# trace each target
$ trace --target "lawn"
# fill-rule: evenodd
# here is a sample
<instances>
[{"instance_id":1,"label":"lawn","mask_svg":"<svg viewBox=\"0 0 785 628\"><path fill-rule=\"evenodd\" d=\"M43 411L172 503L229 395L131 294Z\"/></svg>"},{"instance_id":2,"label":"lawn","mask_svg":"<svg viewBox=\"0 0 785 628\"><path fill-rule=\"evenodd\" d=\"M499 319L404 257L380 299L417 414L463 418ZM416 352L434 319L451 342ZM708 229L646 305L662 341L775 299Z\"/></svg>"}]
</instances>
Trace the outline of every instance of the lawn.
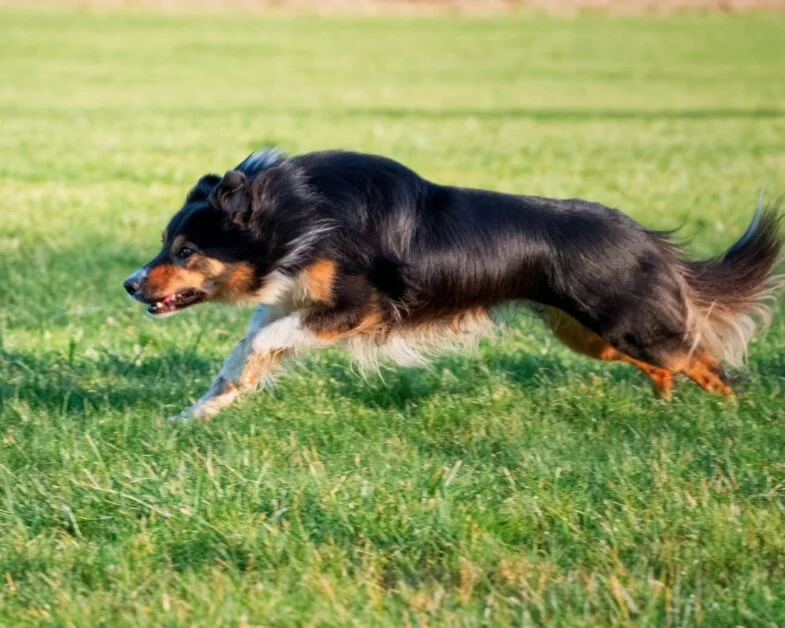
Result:
<instances>
[{"instance_id":1,"label":"lawn","mask_svg":"<svg viewBox=\"0 0 785 628\"><path fill-rule=\"evenodd\" d=\"M762 183L772 195L785 190L785 15L640 17L371 18L5 9L0 14L0 625L468 625L489 624L774 626L785 623L785 314L751 347L748 368L737 375L738 400L726 403L682 382L670 404L657 399L642 376L627 366L595 363L566 351L533 319L523 316L472 355L439 358L428 370L389 369L364 379L340 351L302 357L277 384L209 421L172 425L165 420L202 393L243 328L251 312L210 305L157 323L122 293L122 278L156 251L165 221L204 171L224 171L260 145L273 144L293 153L339 146L388 154L437 181L541 195L584 197L621 208L653 228L679 228L698 257L719 253L745 230Z\"/></svg>"}]
</instances>

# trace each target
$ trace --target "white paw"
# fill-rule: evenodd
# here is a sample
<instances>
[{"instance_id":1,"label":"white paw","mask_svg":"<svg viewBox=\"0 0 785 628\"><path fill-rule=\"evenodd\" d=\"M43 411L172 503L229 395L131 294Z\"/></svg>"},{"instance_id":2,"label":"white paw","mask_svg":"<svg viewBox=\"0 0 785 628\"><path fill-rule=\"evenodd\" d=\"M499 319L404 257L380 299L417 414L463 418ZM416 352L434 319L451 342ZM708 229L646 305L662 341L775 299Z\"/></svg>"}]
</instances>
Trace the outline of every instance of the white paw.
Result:
<instances>
[{"instance_id":1,"label":"white paw","mask_svg":"<svg viewBox=\"0 0 785 628\"><path fill-rule=\"evenodd\" d=\"M218 414L219 410L206 404L197 403L190 407L175 415L168 417L168 422L184 422L193 419L208 419L213 417Z\"/></svg>"},{"instance_id":2,"label":"white paw","mask_svg":"<svg viewBox=\"0 0 785 628\"><path fill-rule=\"evenodd\" d=\"M166 417L167 423L179 423L183 421L186 421L191 418L190 407L188 410L184 410L179 414L174 414L170 416Z\"/></svg>"},{"instance_id":3,"label":"white paw","mask_svg":"<svg viewBox=\"0 0 785 628\"><path fill-rule=\"evenodd\" d=\"M193 418L192 408L188 408L175 415L169 416L166 420L171 423L182 422L186 421Z\"/></svg>"},{"instance_id":4,"label":"white paw","mask_svg":"<svg viewBox=\"0 0 785 628\"><path fill-rule=\"evenodd\" d=\"M211 396L205 396L193 405L177 415L170 417L169 421L178 422L193 419L211 419L217 415L234 401L238 395L237 389L232 388L222 394Z\"/></svg>"}]
</instances>

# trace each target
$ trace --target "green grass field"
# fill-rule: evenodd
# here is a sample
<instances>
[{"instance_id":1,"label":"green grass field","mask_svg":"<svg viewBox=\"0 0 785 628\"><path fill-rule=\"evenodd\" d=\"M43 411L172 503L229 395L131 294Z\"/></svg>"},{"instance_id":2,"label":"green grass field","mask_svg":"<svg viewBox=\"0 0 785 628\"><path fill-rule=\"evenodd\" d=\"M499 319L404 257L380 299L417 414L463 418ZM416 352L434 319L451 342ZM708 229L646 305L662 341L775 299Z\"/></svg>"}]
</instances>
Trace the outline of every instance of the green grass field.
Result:
<instances>
[{"instance_id":1,"label":"green grass field","mask_svg":"<svg viewBox=\"0 0 785 628\"><path fill-rule=\"evenodd\" d=\"M487 624L775 626L785 622L785 314L753 345L736 403L719 400L684 382L670 404L657 400L641 375L626 366L594 363L563 350L535 320L523 316L474 356L443 357L426 370L390 369L364 380L341 352L304 356L272 390L261 392L211 422L171 425L164 420L201 394L243 329L251 312L206 306L162 322L152 321L122 294L122 278L157 250L160 231L195 179L207 169L222 172L259 145L274 144L294 153L334 146L390 154L437 181L543 195L584 197L621 208L653 228L682 227L696 256L718 253L740 235L750 219L761 183L773 194L785 190L785 16L686 16L666 18L311 18L282 16L61 12L0 8L0 625L472 625Z\"/></svg>"}]
</instances>

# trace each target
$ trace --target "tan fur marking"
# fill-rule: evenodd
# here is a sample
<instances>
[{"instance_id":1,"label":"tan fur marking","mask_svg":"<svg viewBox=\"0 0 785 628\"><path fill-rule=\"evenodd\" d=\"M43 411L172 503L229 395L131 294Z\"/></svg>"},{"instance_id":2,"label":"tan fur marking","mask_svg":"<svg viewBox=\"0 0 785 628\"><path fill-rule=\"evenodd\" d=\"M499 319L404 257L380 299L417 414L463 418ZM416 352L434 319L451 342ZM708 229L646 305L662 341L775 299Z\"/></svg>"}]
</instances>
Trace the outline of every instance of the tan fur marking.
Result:
<instances>
[{"instance_id":1,"label":"tan fur marking","mask_svg":"<svg viewBox=\"0 0 785 628\"><path fill-rule=\"evenodd\" d=\"M673 380L673 373L669 370L651 365L647 363L638 361L625 354L620 354L620 359L634 365L651 378L655 391L668 401L672 398Z\"/></svg>"},{"instance_id":2,"label":"tan fur marking","mask_svg":"<svg viewBox=\"0 0 785 628\"><path fill-rule=\"evenodd\" d=\"M472 342L487 334L492 328L493 324L487 310L483 308L474 308L442 317L386 330L388 334L423 347L427 351L432 348L439 352L439 346L461 345Z\"/></svg>"},{"instance_id":3,"label":"tan fur marking","mask_svg":"<svg viewBox=\"0 0 785 628\"><path fill-rule=\"evenodd\" d=\"M186 237L183 235L177 235L174 239L170 248L172 255L176 255L186 242Z\"/></svg>"},{"instance_id":4,"label":"tan fur marking","mask_svg":"<svg viewBox=\"0 0 785 628\"><path fill-rule=\"evenodd\" d=\"M306 288L309 297L313 302L320 303L330 303L332 300L333 286L336 273L336 263L330 260L322 259L324 260L318 260L309 266L303 271Z\"/></svg>"},{"instance_id":5,"label":"tan fur marking","mask_svg":"<svg viewBox=\"0 0 785 628\"><path fill-rule=\"evenodd\" d=\"M585 327L573 318L557 308L547 307L545 309L547 323L559 340L575 352L601 360L617 360L620 353L599 336Z\"/></svg>"},{"instance_id":6,"label":"tan fur marking","mask_svg":"<svg viewBox=\"0 0 785 628\"><path fill-rule=\"evenodd\" d=\"M230 301L234 301L246 296L253 284L254 276L254 269L250 264L243 262L239 262L234 264L225 264L223 274L226 278L225 282L221 291L220 295Z\"/></svg>"},{"instance_id":7,"label":"tan fur marking","mask_svg":"<svg viewBox=\"0 0 785 628\"><path fill-rule=\"evenodd\" d=\"M225 379L220 377L214 384L217 394L225 394L236 390L236 387Z\"/></svg>"},{"instance_id":8,"label":"tan fur marking","mask_svg":"<svg viewBox=\"0 0 785 628\"><path fill-rule=\"evenodd\" d=\"M349 329L333 329L316 331L312 332L320 339L329 342L333 342L345 338L360 336L371 336L380 334L381 330L382 319L381 312L375 307L360 320L358 324Z\"/></svg>"},{"instance_id":9,"label":"tan fur marking","mask_svg":"<svg viewBox=\"0 0 785 628\"><path fill-rule=\"evenodd\" d=\"M360 322L350 333L359 335L360 334L373 334L379 331L382 323L382 319L381 312L375 308L366 314Z\"/></svg>"},{"instance_id":10,"label":"tan fur marking","mask_svg":"<svg viewBox=\"0 0 785 628\"><path fill-rule=\"evenodd\" d=\"M706 391L717 393L723 396L732 396L732 390L722 379L723 370L719 362L704 352L691 356L672 357L665 368L655 366L635 359L617 350L562 311L554 308L546 308L547 321L556 336L569 347L575 351L602 360L614 360L627 362L634 365L648 375L652 380L656 389L667 398L671 397L674 373L683 373Z\"/></svg>"},{"instance_id":11,"label":"tan fur marking","mask_svg":"<svg viewBox=\"0 0 785 628\"><path fill-rule=\"evenodd\" d=\"M160 298L178 291L188 289L201 290L207 294L209 299L225 301L234 303L252 298L251 288L254 278L254 269L250 264L243 262L227 263L195 253L184 267L169 263L160 264L149 270L145 288L147 295L152 298Z\"/></svg>"},{"instance_id":12,"label":"tan fur marking","mask_svg":"<svg viewBox=\"0 0 785 628\"><path fill-rule=\"evenodd\" d=\"M329 329L331 330L319 330L313 332L316 337L323 341L328 342L333 342L346 335L344 331Z\"/></svg>"},{"instance_id":13,"label":"tan fur marking","mask_svg":"<svg viewBox=\"0 0 785 628\"><path fill-rule=\"evenodd\" d=\"M733 396L733 390L725 383L720 375L723 371L719 362L704 352L690 358L686 366L681 369L684 374L706 391L716 393L724 397L728 397Z\"/></svg>"},{"instance_id":14,"label":"tan fur marking","mask_svg":"<svg viewBox=\"0 0 785 628\"><path fill-rule=\"evenodd\" d=\"M494 326L487 310L483 308L475 308L461 312L441 315L441 317L412 324L393 326L385 325L381 318L367 317L360 329L366 333L350 335L347 339L350 351L363 369L378 370L380 360L389 360L402 366L424 366L434 355L472 348L482 337L491 334Z\"/></svg>"},{"instance_id":15,"label":"tan fur marking","mask_svg":"<svg viewBox=\"0 0 785 628\"><path fill-rule=\"evenodd\" d=\"M187 288L202 289L208 277L205 273L187 268L178 267L173 264L165 263L154 267L149 270L147 280L147 290L151 297L162 297Z\"/></svg>"},{"instance_id":16,"label":"tan fur marking","mask_svg":"<svg viewBox=\"0 0 785 628\"><path fill-rule=\"evenodd\" d=\"M169 293L168 286L172 281L177 271L173 264L168 263L155 266L149 269L146 280L147 288L152 296L159 295L163 296Z\"/></svg>"},{"instance_id":17,"label":"tan fur marking","mask_svg":"<svg viewBox=\"0 0 785 628\"><path fill-rule=\"evenodd\" d=\"M651 378L656 391L666 399L670 399L672 395L673 379L673 372L669 370L636 359L614 348L599 336L559 309L545 308L548 325L556 336L567 346L574 351L602 361L622 361L634 365Z\"/></svg>"},{"instance_id":18,"label":"tan fur marking","mask_svg":"<svg viewBox=\"0 0 785 628\"><path fill-rule=\"evenodd\" d=\"M260 380L267 376L277 367L281 360L290 351L281 349L255 354L251 354L244 365L239 380L239 384L242 389L254 387L258 384Z\"/></svg>"}]
</instances>

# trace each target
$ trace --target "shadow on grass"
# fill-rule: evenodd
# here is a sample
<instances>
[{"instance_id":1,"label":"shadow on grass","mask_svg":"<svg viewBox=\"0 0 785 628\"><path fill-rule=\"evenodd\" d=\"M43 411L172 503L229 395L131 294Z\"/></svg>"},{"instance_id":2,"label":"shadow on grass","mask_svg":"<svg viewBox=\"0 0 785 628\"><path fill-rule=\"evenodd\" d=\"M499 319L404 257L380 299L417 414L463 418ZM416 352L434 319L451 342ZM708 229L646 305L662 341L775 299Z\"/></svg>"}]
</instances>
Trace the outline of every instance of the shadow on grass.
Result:
<instances>
[{"instance_id":1,"label":"shadow on grass","mask_svg":"<svg viewBox=\"0 0 785 628\"><path fill-rule=\"evenodd\" d=\"M774 378L785 379L785 360L782 356L771 355L756 359L754 363L754 371L762 377L769 378Z\"/></svg>"},{"instance_id":2,"label":"shadow on grass","mask_svg":"<svg viewBox=\"0 0 785 628\"><path fill-rule=\"evenodd\" d=\"M180 411L187 403L194 379L208 380L218 367L214 362L192 351L131 359L111 354L104 354L94 360L81 359L71 363L63 356L56 354L35 355L0 351L0 371L3 375L0 385L0 412L7 405L20 402L35 410L44 410L62 415L73 415L101 409L152 411Z\"/></svg>"},{"instance_id":3,"label":"shadow on grass","mask_svg":"<svg viewBox=\"0 0 785 628\"><path fill-rule=\"evenodd\" d=\"M61 354L35 354L0 352L0 369L4 374L0 387L0 412L6 405L21 402L33 409L47 411L62 415L73 415L100 409L170 412L180 411L193 396L201 394L219 367L217 361L200 356L195 350L134 358L105 353L94 360L80 359L71 363ZM549 384L565 366L557 355L541 356L522 354L518 356L494 355L487 358L460 356L450 356L434 360L431 366L424 368L392 367L384 370L381 377L374 375L363 377L343 359L324 365L300 366L309 369L326 369L330 372L329 395L348 398L371 408L390 410L401 410L439 395L450 394L472 396L482 389L492 389L500 380L531 388ZM444 373L450 373L445 383Z\"/></svg>"},{"instance_id":4,"label":"shadow on grass","mask_svg":"<svg viewBox=\"0 0 785 628\"><path fill-rule=\"evenodd\" d=\"M190 350L132 358L105 353L94 360L80 359L71 363L61 354L35 355L0 351L0 412L7 403L22 402L33 409L42 409L62 415L73 415L96 410L155 412L167 415L181 411L193 398L202 394L220 366L219 362ZM360 376L345 358L319 365L299 365L298 369L327 371L329 377L326 386L327 396L344 397L374 410L402 411L438 396L453 395L471 398L504 384L518 386L529 390L559 388L566 386L597 385L596 377L610 387L625 383L638 389L647 396L652 394L647 378L629 365L582 360L567 361L563 352L551 352L547 354L499 352L484 356L453 355L434 359L430 366L421 368L385 367L380 375ZM780 361L762 359L755 362L754 373L776 381L785 378L785 367ZM736 383L740 391L748 384L749 374ZM679 380L677 388L691 387L690 382Z\"/></svg>"},{"instance_id":5,"label":"shadow on grass","mask_svg":"<svg viewBox=\"0 0 785 628\"><path fill-rule=\"evenodd\" d=\"M470 397L503 383L530 389L551 388L585 380L593 374L614 383L628 382L641 387L642 392L648 392L648 379L627 365L602 363L586 359L576 363L566 363L562 354L555 352L544 355L522 352L518 354L503 353L480 357L461 355L443 357L433 360L430 366L421 368L390 367L383 370L381 378L375 375L361 377L343 364L330 367L332 383L330 393L352 399L372 409L401 411L436 396L453 394ZM447 381L439 375L449 374Z\"/></svg>"}]
</instances>

